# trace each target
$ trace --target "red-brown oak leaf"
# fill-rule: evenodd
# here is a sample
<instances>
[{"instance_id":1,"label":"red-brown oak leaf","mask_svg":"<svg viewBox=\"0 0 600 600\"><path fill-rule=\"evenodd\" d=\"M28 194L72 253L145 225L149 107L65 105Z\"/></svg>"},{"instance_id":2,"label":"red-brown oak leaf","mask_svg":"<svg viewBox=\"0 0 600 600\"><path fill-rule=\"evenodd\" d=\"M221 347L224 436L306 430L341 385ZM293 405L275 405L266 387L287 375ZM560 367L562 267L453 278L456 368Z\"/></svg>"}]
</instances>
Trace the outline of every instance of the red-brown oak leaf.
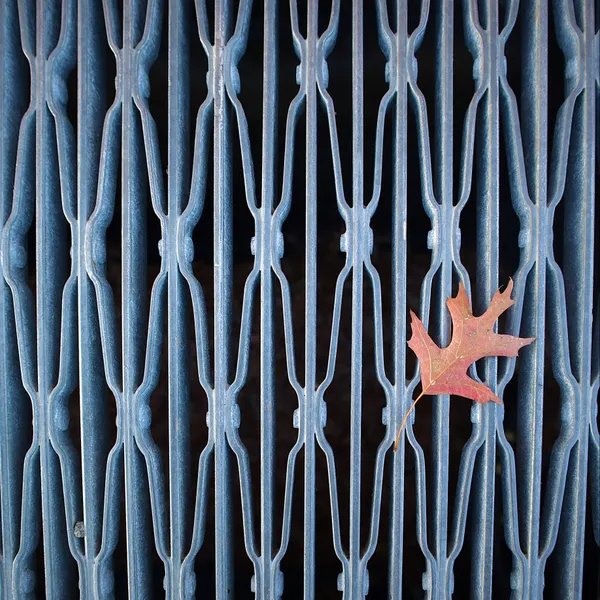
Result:
<instances>
[{"instance_id":1,"label":"red-brown oak leaf","mask_svg":"<svg viewBox=\"0 0 600 600\"><path fill-rule=\"evenodd\" d=\"M473 316L470 301L461 282L457 296L447 300L447 306L451 315L453 330L451 342L447 347L442 349L435 344L426 331L420 319L411 311L411 322L412 336L408 344L419 359L423 395L452 394L471 399L480 403L491 401L502 403L489 387L475 381L467 375L467 370L470 365L481 358L489 356L516 356L520 348L533 342L535 338L521 338L510 335L501 335L493 331L494 325L499 316L515 303L510 297L513 287L512 278L504 292L496 292L486 312L478 317Z\"/></svg>"},{"instance_id":2,"label":"red-brown oak leaf","mask_svg":"<svg viewBox=\"0 0 600 600\"><path fill-rule=\"evenodd\" d=\"M511 278L504 292L497 291L485 313L478 317L473 316L470 301L461 282L457 296L447 300L447 306L451 316L453 329L451 343L445 348L440 348L429 336L422 322L413 311L410 311L412 336L408 344L419 360L422 390L405 416L396 436L395 449L397 449L400 434L408 416L422 395L452 394L468 398L483 404L492 401L502 404L500 398L487 386L472 379L467 373L468 367L477 360L489 356L517 356L519 349L533 342L535 338L521 338L510 335L497 334L493 330L498 317L515 303L510 297L513 289L513 283Z\"/></svg>"}]
</instances>

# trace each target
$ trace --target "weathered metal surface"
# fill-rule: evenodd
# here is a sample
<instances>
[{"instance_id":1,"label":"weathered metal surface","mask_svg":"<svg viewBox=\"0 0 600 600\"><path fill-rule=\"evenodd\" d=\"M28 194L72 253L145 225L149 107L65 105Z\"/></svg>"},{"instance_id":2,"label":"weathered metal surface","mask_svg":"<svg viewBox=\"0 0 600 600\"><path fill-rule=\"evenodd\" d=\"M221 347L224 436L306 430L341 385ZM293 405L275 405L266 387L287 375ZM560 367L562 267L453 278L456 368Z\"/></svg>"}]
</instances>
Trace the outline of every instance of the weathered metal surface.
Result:
<instances>
[{"instance_id":1,"label":"weathered metal surface","mask_svg":"<svg viewBox=\"0 0 600 600\"><path fill-rule=\"evenodd\" d=\"M598 591L593 563L600 541L599 331L598 254L595 244L600 20L594 0L349 1L166 0L0 0L0 439L0 598L261 598L451 598L592 598ZM397 453L392 453L393 436L420 383L407 344L407 308L417 311L440 344L452 336L445 302L462 280L480 313L509 274L514 276L516 303L502 327L511 334L537 337L518 360L487 359L471 371L505 400L505 406L474 405L444 396L424 401L409 420Z\"/></svg>"}]
</instances>

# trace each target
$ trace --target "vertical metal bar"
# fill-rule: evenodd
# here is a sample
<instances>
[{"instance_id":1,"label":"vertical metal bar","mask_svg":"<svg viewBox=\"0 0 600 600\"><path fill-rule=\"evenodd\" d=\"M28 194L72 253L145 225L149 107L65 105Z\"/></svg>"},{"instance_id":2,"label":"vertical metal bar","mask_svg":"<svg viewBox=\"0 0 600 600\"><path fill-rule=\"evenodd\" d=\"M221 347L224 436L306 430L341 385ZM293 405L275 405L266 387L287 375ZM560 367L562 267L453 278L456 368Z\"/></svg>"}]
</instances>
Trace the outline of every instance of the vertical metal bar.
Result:
<instances>
[{"instance_id":1,"label":"vertical metal bar","mask_svg":"<svg viewBox=\"0 0 600 600\"><path fill-rule=\"evenodd\" d=\"M315 432L319 409L316 404L316 331L317 315L316 311L317 295L317 127L317 93L316 82L318 27L318 0L307 3L307 21L306 66L304 72L306 91L306 127L305 184L306 188L305 237L305 363L304 390L305 394L304 421L304 554L305 558L303 579L304 583L304 600L312 600L315 596L315 533L316 521L315 490L315 464L316 460L315 443Z\"/></svg>"},{"instance_id":2,"label":"vertical metal bar","mask_svg":"<svg viewBox=\"0 0 600 600\"><path fill-rule=\"evenodd\" d=\"M260 233L262 237L261 250L260 362L260 388L261 410L260 437L261 463L260 497L261 529L260 552L263 576L263 580L259 596L261 600L276 600L280 595L273 560L273 538L275 455L275 377L273 277L271 256L273 241L271 236L275 189L275 150L277 131L277 43L278 8L276 0L264 0L263 68L263 115L262 146L261 217Z\"/></svg>"},{"instance_id":3,"label":"vertical metal bar","mask_svg":"<svg viewBox=\"0 0 600 600\"><path fill-rule=\"evenodd\" d=\"M47 426L50 442L60 461L61 479L66 525L66 534L70 551L78 563L79 573L79 588L83 594L91 594L92 571L84 556L84 544L75 533L81 529L83 514L82 481L77 458L68 430L71 417L69 413L69 397L77 386L77 321L76 317L77 291L77 265L81 247L77 229L76 155L75 151L76 135L67 115L66 105L68 97L67 76L77 63L77 42L76 1L71 0L62 3L59 35L57 44L48 57L47 77L51 84L47 89L47 104L53 117L54 135L56 142L56 155L60 203L55 210L57 216L55 228L51 235L56 241L57 252L53 261L52 279L61 284L61 275L65 275L68 268L66 241L68 237L66 230L60 227L61 217L69 227L71 264L69 272L60 294L61 300L60 318L54 317L60 328L58 347L58 365L55 384L48 396L48 417Z\"/></svg>"},{"instance_id":4,"label":"vertical metal bar","mask_svg":"<svg viewBox=\"0 0 600 600\"><path fill-rule=\"evenodd\" d=\"M509 172L509 181L512 204L520 222L518 245L522 248L527 246L535 208L530 198L527 181L517 101L508 81L506 68L500 68L498 73L503 102L501 115L504 127L504 135L506 142L506 156ZM521 549L518 512L517 476L514 452L506 436L503 425L503 413L498 416L497 436L498 452L502 474L501 482L504 536L506 543L513 555L513 564L509 579L509 585L514 594L523 594L529 572L527 565L527 558ZM508 330L516 335L521 327L525 282L535 263L535 257L526 249L522 254L520 266L515 275L516 284L514 295L516 299L516 305L509 313ZM503 48L517 21L519 5L514 2L507 7L506 21L500 34L500 42ZM514 374L514 360L507 365L498 384L498 395L502 397L507 384ZM488 426L481 418L481 409L476 423ZM523 398L530 390L522 390ZM471 25L474 26L473 15L471 15Z\"/></svg>"},{"instance_id":5,"label":"vertical metal bar","mask_svg":"<svg viewBox=\"0 0 600 600\"><path fill-rule=\"evenodd\" d=\"M185 200L189 193L189 66L189 16L188 3L180 0L168 1L168 67L169 79L168 102L168 205L167 240L163 241L163 260L166 252L168 275L168 343L169 455L170 535L170 594L173 599L179 599L183 594L181 572L185 543L188 538L187 531L192 522L189 515L188 487L190 482L189 411L189 392L187 360L188 337L186 320L187 312L184 290L185 282L178 266L176 251L177 230Z\"/></svg>"},{"instance_id":6,"label":"vertical metal bar","mask_svg":"<svg viewBox=\"0 0 600 600\"><path fill-rule=\"evenodd\" d=\"M454 72L454 2L443 2L436 10L438 40L436 94L436 141L435 145L436 195L441 206L441 221L437 236L437 259L442 261L438 295L434 300L435 325L438 329L440 346L448 346L451 334L450 321L446 306L446 299L452 295L453 196L454 90L453 82ZM437 575L432 584L432 597L442 599L448 597L448 507L449 475L449 444L450 398L446 395L433 398L432 447L432 489L433 519L432 530L435 542L435 555L437 562Z\"/></svg>"},{"instance_id":7,"label":"vertical metal bar","mask_svg":"<svg viewBox=\"0 0 600 600\"><path fill-rule=\"evenodd\" d=\"M548 135L548 3L543 0L534 0L523 3L522 12L523 44L522 109L524 116L522 127L523 144L529 150L525 156L525 165L529 171L528 182L532 200L535 204L535 225L532 229L530 241L535 257L533 272L529 274L531 291L527 296L524 324L526 330L522 334L536 336L535 346L522 357L519 381L518 437L517 460L519 465L516 482L521 518L522 545L528 563L523 589L524 598L537 598L540 592L541 578L539 558L541 495L542 437L544 382L544 357L546 317L545 302L546 296L547 200Z\"/></svg>"},{"instance_id":8,"label":"vertical metal bar","mask_svg":"<svg viewBox=\"0 0 600 600\"><path fill-rule=\"evenodd\" d=\"M575 417L577 441L571 452L561 515L558 549L558 556L563 566L556 589L556 598L581 597L582 593L586 507L589 438L591 433L590 420L595 418L591 409L594 388L592 358L593 314L594 240L596 185L596 155L597 113L598 35L596 31L594 0L576 0L571 4L579 18L580 31L578 35L579 53L571 57L566 66L567 89L572 90L580 84L582 91L574 108L566 192L565 196L564 241L566 312L572 373L577 381L580 398L579 410ZM577 77L569 68L577 67Z\"/></svg>"},{"instance_id":9,"label":"vertical metal bar","mask_svg":"<svg viewBox=\"0 0 600 600\"><path fill-rule=\"evenodd\" d=\"M4 276L11 289L13 300L21 382L29 397L32 413L32 440L23 460L22 495L20 521L20 536L19 547L12 566L12 592L15 597L21 596L29 600L34 598L36 582L34 554L38 546L41 529L40 514L40 479L37 389L37 363L35 355L35 301L26 281L27 263L26 235L33 222L35 197L35 179L26 175L35 173L36 141L36 99L33 93L28 108L22 119L19 133L13 202L10 215L4 227L2 241L2 263ZM19 18L21 22L21 44L28 61L32 79L35 75L35 37L28 16L22 14L19 5Z\"/></svg>"},{"instance_id":10,"label":"vertical metal bar","mask_svg":"<svg viewBox=\"0 0 600 600\"><path fill-rule=\"evenodd\" d=\"M352 105L353 109L352 134L352 234L350 241L352 261L352 328L350 394L351 400L350 427L350 472L349 565L348 587L344 591L345 597L361 599L365 593L360 562L361 547L360 536L361 506L361 438L362 410L362 354L363 332L363 287L364 283L363 256L369 243L369 227L364 208L364 105L363 82L363 11L362 0L354 0L352 6Z\"/></svg>"},{"instance_id":11,"label":"vertical metal bar","mask_svg":"<svg viewBox=\"0 0 600 600\"><path fill-rule=\"evenodd\" d=\"M430 136L427 109L425 98L418 86L416 64L413 59L415 50L419 45L431 19L429 2L423 2L421 9L421 18L418 26L410 36L409 55L412 64L407 66L407 78L415 105L418 139L418 146L421 169L423 206L429 217L433 229L428 235L429 246L436 252L437 249L436 239L433 234L439 230L441 214L440 205L435 197L433 180ZM411 418L406 425L406 436L414 452L416 483L416 537L426 562L426 570L422 576L422 587L426 592L426 597L431 598L437 588L438 564L428 545L426 467L424 452L413 431ZM421 286L421 306L423 322L428 324L430 314L432 281L440 262L438 254L434 252L429 270ZM407 390L404 411L408 410L412 402L411 398L419 380L418 373L410 380ZM398 418L403 420L404 414Z\"/></svg>"},{"instance_id":12,"label":"vertical metal bar","mask_svg":"<svg viewBox=\"0 0 600 600\"><path fill-rule=\"evenodd\" d=\"M291 533L294 482L297 458L306 438L305 425L308 421L304 416L306 397L305 391L298 380L295 362L294 345L294 333L292 317L290 287L281 267L282 252L277 251L272 257L272 267L280 283L287 369L287 373L290 383L297 395L299 407L293 414L293 426L299 430L298 437L288 456L286 470L281 543L273 562L273 568L278 570L282 559L286 552ZM300 89L290 105L286 121L281 200L273 213L271 239L277 249L277 243L273 237L283 240L281 229L282 224L288 213L292 202L293 162L296 127L305 99L304 57L305 41L301 36L298 27L297 2L290 2L290 21L292 36L297 54L303 63L299 67L301 78L296 78Z\"/></svg>"},{"instance_id":13,"label":"vertical metal bar","mask_svg":"<svg viewBox=\"0 0 600 600\"><path fill-rule=\"evenodd\" d=\"M402 409L406 404L406 332L407 232L407 141L408 117L408 81L407 77L408 59L408 8L405 2L398 2L396 6L396 27L395 62L390 65L390 69L395 69L396 87L394 125L394 145L393 248L393 341L394 404L392 406L392 419L394 435L400 425L403 416ZM398 448L393 457L392 470L392 492L390 514L390 532L389 595L391 600L402 600L404 516L404 474L406 462L405 434L403 435Z\"/></svg>"},{"instance_id":14,"label":"vertical metal bar","mask_svg":"<svg viewBox=\"0 0 600 600\"><path fill-rule=\"evenodd\" d=\"M477 252L476 285L478 301L474 310L481 314L487 306L498 286L499 240L499 114L498 55L498 33L499 25L497 0L487 0L482 14L486 24L482 57L483 63L481 72L487 88L482 116L480 133L484 150L477 163ZM475 518L472 531L473 549L471 590L473 597L483 599L492 597L493 544L495 492L497 407L490 402L482 412L482 425L486 433L485 440L477 458L473 492ZM493 391L497 393L497 358L491 357L485 360L482 378Z\"/></svg>"},{"instance_id":15,"label":"vertical metal bar","mask_svg":"<svg viewBox=\"0 0 600 600\"><path fill-rule=\"evenodd\" d=\"M49 430L51 416L50 411L50 395L57 382L60 346L60 319L55 318L60 312L61 291L58 286L65 262L60 255L61 220L64 216L61 209L59 187L56 177L58 166L55 144L54 125L48 106L48 99L51 95L48 64L48 57L53 49L50 45L60 23L60 10L54 0L43 0L37 4L36 21L36 75L35 79L36 117L36 190L35 194L36 284L37 400L36 424L40 458L43 542L44 552L45 590L48 597L66 599L70 594L68 583L70 573L69 552L65 527L64 505L62 500L59 461L50 441Z\"/></svg>"},{"instance_id":16,"label":"vertical metal bar","mask_svg":"<svg viewBox=\"0 0 600 600\"><path fill-rule=\"evenodd\" d=\"M232 219L231 156L229 134L229 115L225 85L224 56L230 28L230 0L215 0L214 18L215 24L213 63L214 123L214 222L214 377L214 410L212 416L212 423L215 447L214 451L215 503L215 551L216 597L220 600L233 597L233 566L230 485L230 453L226 435L227 411L231 410L227 392L229 380L232 255L232 237L231 233Z\"/></svg>"},{"instance_id":17,"label":"vertical metal bar","mask_svg":"<svg viewBox=\"0 0 600 600\"><path fill-rule=\"evenodd\" d=\"M197 112L194 139L192 175L188 203L181 217L177 232L177 243L176 250L178 265L189 287L193 314L197 361L197 372L200 384L206 394L209 403L207 416L208 439L198 461L198 474L195 490L195 500L191 541L189 551L182 562L182 584L189 595L193 596L196 586L196 576L194 572L195 559L204 540L207 516L207 505L209 501L209 478L214 449L214 432L211 426L215 409L213 387L210 375L208 334L207 329L207 311L201 286L194 276L192 268L193 252L192 230L201 216L205 200L208 165L208 143L211 125L214 121L212 113L213 103L214 78L207 77L207 96ZM201 43L207 56L210 68L213 58L214 50L209 39L208 26L205 3L199 3L195 5L197 30Z\"/></svg>"},{"instance_id":18,"label":"vertical metal bar","mask_svg":"<svg viewBox=\"0 0 600 600\"><path fill-rule=\"evenodd\" d=\"M9 262L0 246L0 484L1 521L0 566L0 598L12 599L13 573L13 564L19 548L19 529L22 501L23 461L27 447L26 409L28 401L20 375L15 318L10 289L5 279L2 266ZM19 47L19 27L17 2L6 0L0 2L0 119L0 223L2 229L9 218L13 195L13 186L20 186L15 180L18 136L18 123L26 106L27 90L24 84L24 77L14 75L26 66Z\"/></svg>"},{"instance_id":19,"label":"vertical metal bar","mask_svg":"<svg viewBox=\"0 0 600 600\"><path fill-rule=\"evenodd\" d=\"M102 518L105 470L108 444L104 374L102 368L101 346L97 342L100 336L96 300L92 283L87 273L83 254L86 226L95 204L98 184L100 157L100 142L105 104L105 92L104 63L101 50L103 28L101 6L88 0L79 0L77 11L78 44L77 49L78 72L77 77L77 223L76 230L79 252L77 267L78 303L77 307L78 323L81 470L82 482L85 568L87 589L82 590L82 597L93 598L94 564L102 544Z\"/></svg>"},{"instance_id":20,"label":"vertical metal bar","mask_svg":"<svg viewBox=\"0 0 600 600\"><path fill-rule=\"evenodd\" d=\"M394 384L390 381L385 372L385 351L383 339L383 318L381 284L379 275L371 260L374 242L370 229L365 222L363 233L364 246L362 258L372 286L373 296L374 340L374 363L377 380L386 397L386 405L382 411L382 422L386 427L386 434L377 448L371 505L370 533L361 560L362 593L363 597L369 593L370 579L367 566L375 551L380 529L385 461L389 456L399 423L402 394L398 393L405 389L405 376L396 372L397 344L392 347L392 361L394 372ZM381 48L388 62L385 68L385 78L389 86L379 105L376 128L374 162L373 195L364 209L369 221L379 206L383 176L385 120L392 102L396 99L395 117L398 118L398 105L402 105L401 94L406 101L407 86L405 68L402 74L398 74L396 39L389 25L388 12L383 2L377 4L377 13ZM401 300L396 295L397 290L406 288L405 250L396 238L404 223L403 212L407 206L401 201L406 198L406 186L401 185L402 179L394 169L393 173L392 228L393 257L392 262L392 275L397 277L392 286L392 328L394 332L396 323L396 307ZM404 439L401 439L400 460L396 459L396 451L392 456L391 524L403 529L402 516L403 495L404 491L402 479L395 479L399 462L404 460ZM402 537L391 530L388 588L388 598L396 598L401 592L399 555L402 551L400 541ZM403 17L397 9L396 24L403 50L400 54L405 57L407 48ZM403 143L394 135L395 149L399 149L402 156ZM397 335L402 341L406 330L401 328ZM396 167L403 160L394 155ZM397 380L401 381L400 390L396 391ZM399 81L405 83L401 92L399 88ZM401 126L392 132L400 135Z\"/></svg>"},{"instance_id":21,"label":"vertical metal bar","mask_svg":"<svg viewBox=\"0 0 600 600\"><path fill-rule=\"evenodd\" d=\"M112 557L119 539L121 503L123 493L124 415L122 385L122 349L118 342L115 305L111 288L106 278L107 255L105 234L115 210L122 122L123 76L115 79L115 99L104 119L97 177L92 170L89 174L92 182L98 186L95 207L85 226L84 253L86 272L94 284L95 292L95 306L98 312L98 320L105 381L113 395L116 408L116 439L106 458L106 467L103 490L98 490L98 495L103 494L101 530L98 553L94 560L93 572L94 576L93 585L94 594L101 597L113 593L115 581ZM122 58L119 20L123 17L111 6L105 3L103 7L107 41L117 63L117 72L122 73ZM92 422L82 427L82 437L89 427L98 427L98 422L91 411L86 411L85 418ZM79 216L83 216L81 209L81 189L78 189ZM83 456L85 460L85 446L87 442L83 442ZM95 104L85 103L91 109ZM83 152L84 144L77 147ZM79 185L83 182L81 171ZM92 444L94 440L90 438L88 443ZM100 80L96 79L97 84L101 85ZM90 126L89 133L95 129Z\"/></svg>"},{"instance_id":22,"label":"vertical metal bar","mask_svg":"<svg viewBox=\"0 0 600 600\"><path fill-rule=\"evenodd\" d=\"M133 100L134 81L138 74L137 65L134 60L134 48L139 37L139 27L141 6L134 0L124 0L123 12L122 85L123 85L121 147L121 189L122 307L122 327L121 336L123 364L123 401L124 413L123 430L124 452L126 537L128 576L128 595L132 600L150 593L151 585L149 555L151 538L148 531L149 517L148 496L144 488L145 466L134 436L134 423L138 416L134 412L135 391L141 381L144 357L141 341L145 318L145 302L139 302L146 295L146 196L141 183L141 165L140 128Z\"/></svg>"}]
</instances>

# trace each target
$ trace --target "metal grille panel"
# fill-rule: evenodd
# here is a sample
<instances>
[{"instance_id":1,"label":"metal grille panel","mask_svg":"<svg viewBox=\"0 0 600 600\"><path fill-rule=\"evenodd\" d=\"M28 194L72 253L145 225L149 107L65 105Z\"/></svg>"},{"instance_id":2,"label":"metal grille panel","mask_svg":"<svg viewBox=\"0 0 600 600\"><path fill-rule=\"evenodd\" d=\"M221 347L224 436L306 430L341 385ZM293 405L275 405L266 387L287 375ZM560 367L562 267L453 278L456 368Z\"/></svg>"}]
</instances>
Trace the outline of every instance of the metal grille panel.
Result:
<instances>
[{"instance_id":1,"label":"metal grille panel","mask_svg":"<svg viewBox=\"0 0 600 600\"><path fill-rule=\"evenodd\" d=\"M598 257L594 238L598 150L599 16L594 0L466 0L462 2L320 1L172 0L0 0L0 258L0 477L1 521L0 598L280 598L347 598L593 598L600 592L594 566L600 543L599 330ZM486 359L471 372L504 399L505 407L473 405L444 396L424 401L407 423L398 452L392 452L393 438L420 382L406 344L408 307L418 312L440 345L452 336L445 302L461 280L481 313L514 264L515 303L502 327L511 334L537 337L517 360Z\"/></svg>"}]
</instances>

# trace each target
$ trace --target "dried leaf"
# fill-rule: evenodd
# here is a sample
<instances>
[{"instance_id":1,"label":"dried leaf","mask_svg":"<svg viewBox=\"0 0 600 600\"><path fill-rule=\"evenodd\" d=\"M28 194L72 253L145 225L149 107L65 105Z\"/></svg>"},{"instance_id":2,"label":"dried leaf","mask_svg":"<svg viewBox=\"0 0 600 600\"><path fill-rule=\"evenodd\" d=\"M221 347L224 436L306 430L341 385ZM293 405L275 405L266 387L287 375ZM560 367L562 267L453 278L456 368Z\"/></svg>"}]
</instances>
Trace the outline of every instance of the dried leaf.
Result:
<instances>
[{"instance_id":1,"label":"dried leaf","mask_svg":"<svg viewBox=\"0 0 600 600\"><path fill-rule=\"evenodd\" d=\"M514 302L510 297L514 283L510 280L505 292L496 292L486 312L478 317L473 316L470 301L461 282L457 296L447 300L447 306L451 315L453 330L451 342L446 348L440 348L430 337L420 319L411 311L411 322L412 336L408 344L418 358L422 385L422 391L407 413L399 429L395 445L396 450L401 431L408 416L422 395L452 394L462 396L483 404L492 401L503 404L489 387L472 379L467 373L468 366L485 356L516 356L520 348L533 342L535 338L521 338L509 335L496 334L493 330L495 322Z\"/></svg>"}]
</instances>

